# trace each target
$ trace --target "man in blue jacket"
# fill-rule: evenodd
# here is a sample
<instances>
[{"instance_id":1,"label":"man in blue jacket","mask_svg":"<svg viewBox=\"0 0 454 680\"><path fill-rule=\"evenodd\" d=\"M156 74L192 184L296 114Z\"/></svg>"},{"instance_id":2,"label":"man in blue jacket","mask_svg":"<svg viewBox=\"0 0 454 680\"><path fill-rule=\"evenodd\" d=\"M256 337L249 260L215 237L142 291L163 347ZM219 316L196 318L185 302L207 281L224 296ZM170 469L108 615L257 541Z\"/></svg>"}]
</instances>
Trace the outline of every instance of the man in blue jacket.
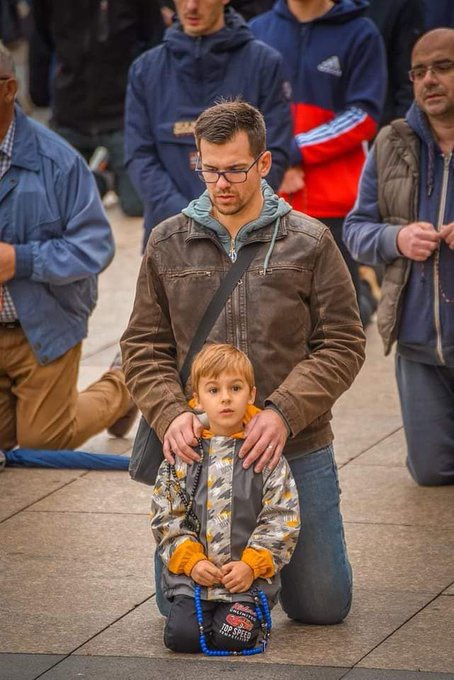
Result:
<instances>
[{"instance_id":1,"label":"man in blue jacket","mask_svg":"<svg viewBox=\"0 0 454 680\"><path fill-rule=\"evenodd\" d=\"M395 121L381 131L369 156L362 175L358 201L345 222L344 237L353 257L369 264L386 266L378 314L378 325L387 354L397 339L396 373L407 445L407 465L414 479L421 485L454 484L454 132L454 29L443 28L427 32L413 47L410 73L415 101L404 119Z\"/></svg>"},{"instance_id":2,"label":"man in blue jacket","mask_svg":"<svg viewBox=\"0 0 454 680\"><path fill-rule=\"evenodd\" d=\"M152 228L165 219L180 212L193 199L199 196L202 186L196 172L197 155L193 132L195 121L201 112L221 97L230 98L240 97L259 108L265 118L268 135L268 146L273 156L273 166L268 179L274 190L278 189L287 166L292 130L288 85L284 82L280 55L271 48L255 40L243 19L233 10L226 7L228 0L175 0L178 19L166 32L163 43L140 56L130 68L125 111L125 161L131 178L142 199L145 209L145 244Z\"/></svg>"},{"instance_id":3,"label":"man in blue jacket","mask_svg":"<svg viewBox=\"0 0 454 680\"><path fill-rule=\"evenodd\" d=\"M76 388L82 340L86 335L88 318L96 303L98 274L110 263L114 253L113 239L92 175L82 158L55 134L28 118L15 103L17 84L10 55L2 48L0 52L0 449L8 450L17 445L32 448L74 448L106 427L114 427L132 409L122 370L114 367L79 395Z\"/></svg>"}]
</instances>

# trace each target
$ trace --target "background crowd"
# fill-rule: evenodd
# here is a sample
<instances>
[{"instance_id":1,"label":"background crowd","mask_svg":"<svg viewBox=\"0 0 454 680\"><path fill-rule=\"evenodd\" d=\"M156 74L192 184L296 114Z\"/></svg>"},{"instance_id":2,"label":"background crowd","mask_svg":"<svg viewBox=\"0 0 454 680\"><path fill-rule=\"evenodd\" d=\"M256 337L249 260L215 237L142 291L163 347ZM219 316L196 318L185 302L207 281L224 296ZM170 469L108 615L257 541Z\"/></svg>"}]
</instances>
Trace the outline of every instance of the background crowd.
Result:
<instances>
[{"instance_id":1,"label":"background crowd","mask_svg":"<svg viewBox=\"0 0 454 680\"><path fill-rule=\"evenodd\" d=\"M27 242L11 249L8 229L2 232L0 254L5 265L1 283L0 322L5 329L19 331L37 372L77 347L72 358L71 407L65 428L68 438L52 430L41 444L77 446L93 428L74 424L82 402L75 388L81 341L95 298L96 277L114 255L107 235L102 253L87 229L87 219L109 228L101 204L77 205L83 192L91 196L95 185L102 196L113 188L125 215L144 216L144 248L155 225L180 212L203 192L197 173L199 159L194 139L194 123L201 112L220 98L240 97L262 111L267 129L267 146L274 159L266 181L292 206L328 226L350 270L364 327L372 320L389 263L403 252L401 247L382 256L373 244L357 238L352 224L371 224L369 203L380 195L357 193L362 172L364 192L375 156L372 152L364 171L365 157L381 128L404 116L414 132L431 135L432 124L419 83L433 78L435 91L446 74L442 67L410 72L413 45L426 30L454 26L454 8L450 0L280 0L275 2L239 0L91 0L81 4L60 0L2 0L0 11L0 39L15 54L26 44L29 64L17 108L13 66L2 56L3 135L1 177L15 169L11 147L32 123L25 115L44 107L49 111L48 124L89 162L90 173L66 156L66 146L54 148L59 163L75 163L62 194L54 167L45 167L48 211L28 205L33 217L24 215L24 231L40 210L39 225L46 252ZM127 432L137 414L126 392L118 357L100 383L116 389L118 406L97 421L121 436ZM20 299L28 291L39 291L37 305L47 303L46 316L59 315L69 327L64 339L49 338L44 326ZM444 249L451 249L448 234L421 272L413 266L409 281L420 282L452 264ZM399 220L422 220L443 229L447 220L420 206L416 214L399 216ZM428 183L450 181L450 175L437 170L437 155L430 141ZM10 428L1 443L3 449L15 445L20 429L10 415ZM434 359L406 353L407 359L431 365L447 364L439 347ZM48 389L53 396L35 422L54 421L54 383ZM397 374L403 402L408 404L408 376L400 364ZM398 349L432 341L430 334L415 337L410 333ZM64 238L58 246L59 222L73 227L73 243ZM451 294L442 281L437 305L451 305ZM428 130L410 121L422 111L430 118ZM91 291L79 293L82 303L67 314L68 301L85 287ZM374 215L375 222L398 219L389 211ZM406 434L413 432L414 412L407 416ZM54 267L43 262L48 250L57 259ZM15 406L9 397L3 408L11 414ZM228 247L232 261L237 256L233 239ZM2 209L17 210L12 196ZM46 144L40 130L36 128L37 144ZM436 328L434 343L442 344L442 333ZM64 216L54 208L65 203ZM406 296L420 299L418 289ZM403 323L412 326L408 311Z\"/></svg>"}]
</instances>

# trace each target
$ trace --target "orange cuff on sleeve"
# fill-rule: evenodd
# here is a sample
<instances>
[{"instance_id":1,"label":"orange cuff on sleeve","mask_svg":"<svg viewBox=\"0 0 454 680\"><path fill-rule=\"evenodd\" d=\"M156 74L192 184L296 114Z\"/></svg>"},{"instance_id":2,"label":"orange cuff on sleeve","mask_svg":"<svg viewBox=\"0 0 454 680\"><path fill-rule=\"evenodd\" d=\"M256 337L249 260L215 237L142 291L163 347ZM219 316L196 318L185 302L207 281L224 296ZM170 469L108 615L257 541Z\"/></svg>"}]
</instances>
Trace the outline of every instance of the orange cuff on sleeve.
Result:
<instances>
[{"instance_id":1,"label":"orange cuff on sleeve","mask_svg":"<svg viewBox=\"0 0 454 680\"><path fill-rule=\"evenodd\" d=\"M194 566L198 562L207 558L203 551L203 547L200 543L187 539L176 548L171 557L167 566L172 573L179 574L183 573L189 577Z\"/></svg>"},{"instance_id":2,"label":"orange cuff on sleeve","mask_svg":"<svg viewBox=\"0 0 454 680\"><path fill-rule=\"evenodd\" d=\"M264 578L269 578L275 575L275 569L272 556L269 550L265 549L258 549L247 547L243 552L241 559L244 562L253 569L254 579L261 577Z\"/></svg>"}]
</instances>

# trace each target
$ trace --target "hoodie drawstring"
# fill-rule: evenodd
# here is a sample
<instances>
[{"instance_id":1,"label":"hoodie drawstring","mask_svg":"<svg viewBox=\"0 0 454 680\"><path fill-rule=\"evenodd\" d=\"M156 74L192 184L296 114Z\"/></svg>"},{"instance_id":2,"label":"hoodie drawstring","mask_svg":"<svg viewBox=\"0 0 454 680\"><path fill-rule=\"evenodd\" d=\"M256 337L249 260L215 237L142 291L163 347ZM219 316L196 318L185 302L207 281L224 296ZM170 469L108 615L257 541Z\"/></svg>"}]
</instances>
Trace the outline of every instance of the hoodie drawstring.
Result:
<instances>
[{"instance_id":1,"label":"hoodie drawstring","mask_svg":"<svg viewBox=\"0 0 454 680\"><path fill-rule=\"evenodd\" d=\"M275 244L279 228L280 222L280 216L278 216L275 223L275 226L269 249L268 249L264 262L264 274L266 274L269 263L270 258Z\"/></svg>"}]
</instances>

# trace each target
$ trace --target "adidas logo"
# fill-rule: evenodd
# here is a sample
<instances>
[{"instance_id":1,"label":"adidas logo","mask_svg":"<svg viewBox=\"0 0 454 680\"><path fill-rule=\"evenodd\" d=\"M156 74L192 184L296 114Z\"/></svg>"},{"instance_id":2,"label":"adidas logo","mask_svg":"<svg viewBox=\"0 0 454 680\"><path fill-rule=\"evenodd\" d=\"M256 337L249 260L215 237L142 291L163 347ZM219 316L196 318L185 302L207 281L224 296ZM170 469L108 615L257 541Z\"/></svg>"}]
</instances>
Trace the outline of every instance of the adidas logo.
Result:
<instances>
[{"instance_id":1,"label":"adidas logo","mask_svg":"<svg viewBox=\"0 0 454 680\"><path fill-rule=\"evenodd\" d=\"M342 76L342 72L340 62L338 56L333 56L323 61L317 66L317 70L326 73L339 77Z\"/></svg>"}]
</instances>

